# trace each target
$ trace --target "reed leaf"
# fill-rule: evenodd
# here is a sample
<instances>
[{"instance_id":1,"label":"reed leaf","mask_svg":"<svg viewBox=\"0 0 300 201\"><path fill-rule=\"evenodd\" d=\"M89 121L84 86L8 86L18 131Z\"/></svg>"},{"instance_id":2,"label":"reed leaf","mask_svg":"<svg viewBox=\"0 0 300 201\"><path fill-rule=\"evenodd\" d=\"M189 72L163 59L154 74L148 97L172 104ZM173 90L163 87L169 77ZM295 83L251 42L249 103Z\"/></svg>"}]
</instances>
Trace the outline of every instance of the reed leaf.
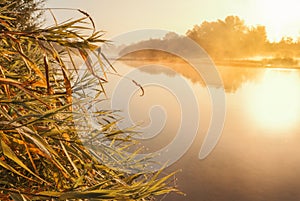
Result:
<instances>
[{"instance_id":1,"label":"reed leaf","mask_svg":"<svg viewBox=\"0 0 300 201\"><path fill-rule=\"evenodd\" d=\"M8 158L12 160L16 163L21 167L28 171L29 173L33 175L37 178L43 182L47 183L49 182L47 182L41 178L28 168L17 156L7 144L2 140L0 140L1 142L1 147L4 155Z\"/></svg>"}]
</instances>

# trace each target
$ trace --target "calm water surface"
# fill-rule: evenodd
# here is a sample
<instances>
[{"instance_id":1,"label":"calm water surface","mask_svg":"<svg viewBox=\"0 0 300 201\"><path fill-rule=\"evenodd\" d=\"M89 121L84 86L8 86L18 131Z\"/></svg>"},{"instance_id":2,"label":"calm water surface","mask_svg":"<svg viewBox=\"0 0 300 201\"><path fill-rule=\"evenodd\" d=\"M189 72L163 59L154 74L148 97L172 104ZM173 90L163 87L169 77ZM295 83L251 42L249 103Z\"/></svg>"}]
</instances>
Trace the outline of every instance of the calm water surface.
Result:
<instances>
[{"instance_id":1,"label":"calm water surface","mask_svg":"<svg viewBox=\"0 0 300 201\"><path fill-rule=\"evenodd\" d=\"M300 71L291 69L273 69L230 67L218 67L226 92L226 116L222 136L216 147L206 159L199 161L198 154L208 129L212 114L211 103L206 86L199 76L189 67L179 63L145 64L147 66L140 69L141 64L136 64L128 62L117 62L113 65L123 74L129 73L128 77L133 78L144 86L145 96L140 96L141 91L128 80L128 86L131 86L132 91L124 91L124 96L127 92L132 94L128 106L128 110L124 108L117 108L129 112L133 122L138 124L147 137L143 142L150 152L160 149L173 140L183 120L193 123L198 119L181 119L183 104L189 108L189 100L181 100L184 90L192 90L196 97L200 116L197 135L190 148L178 161L168 168L169 172L179 169L183 170L177 176L176 184L187 196L172 194L161 199L168 201L186 200L193 201L287 201L300 200L300 79ZM114 77L107 88L113 93L115 87L122 78ZM167 87L162 87L166 83L170 83ZM128 127L132 123L124 122ZM221 86L215 86L217 90ZM187 131L186 135L191 135Z\"/></svg>"}]
</instances>

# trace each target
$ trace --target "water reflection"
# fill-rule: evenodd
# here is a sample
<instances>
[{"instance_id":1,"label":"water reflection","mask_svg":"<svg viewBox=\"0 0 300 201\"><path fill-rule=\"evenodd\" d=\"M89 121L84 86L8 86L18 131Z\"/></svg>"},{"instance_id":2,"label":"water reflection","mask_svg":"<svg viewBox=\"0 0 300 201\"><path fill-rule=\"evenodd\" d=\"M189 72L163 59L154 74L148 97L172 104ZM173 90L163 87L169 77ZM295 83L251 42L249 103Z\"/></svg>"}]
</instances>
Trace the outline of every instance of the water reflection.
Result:
<instances>
[{"instance_id":1,"label":"water reflection","mask_svg":"<svg viewBox=\"0 0 300 201\"><path fill-rule=\"evenodd\" d=\"M152 68L145 68L141 70L145 72L154 75L161 74L165 74L169 76L174 77L176 73L188 79L193 83L198 83L204 86L205 84L201 76L190 64L181 59L172 57L166 61L166 59L156 60L141 60L123 59L125 60L119 59L121 61L125 64L131 67L140 67L146 64L148 65L155 64ZM234 67L219 66L218 69L222 78L225 90L227 92L233 93L245 83L247 82L256 81L260 80L263 74L261 69L249 68ZM205 69L206 65L206 60L199 60L200 65L203 67L203 71L207 71L209 69ZM174 71L166 70L169 68Z\"/></svg>"},{"instance_id":2,"label":"water reflection","mask_svg":"<svg viewBox=\"0 0 300 201\"><path fill-rule=\"evenodd\" d=\"M300 144L300 89L300 71L295 70L227 67L218 67L227 92L227 115L224 130L221 139L213 153L206 160L199 160L198 153L208 128L211 115L209 96L202 80L186 62L160 61L159 65L154 65L150 68L140 71L139 80L143 80L145 76L159 76L163 79L170 79L182 76L186 78L195 92L197 97L199 97L200 125L197 136L190 150L176 163L167 171L182 169L182 173L178 174L178 187L188 195L184 197L176 195L167 196L163 201L202 200L226 201L230 200L255 201L271 200L275 201L292 200L300 200L299 188L300 182L300 157L298 157ZM149 125L148 109L154 104L164 105L169 118L160 134L154 138L143 142L145 146L155 150L160 148L171 141L175 134L180 120L180 113L178 109L178 104L170 94L166 94L160 88L145 86L145 97L141 98L137 92L133 97L132 113L134 121L144 121L145 127ZM128 69L151 64L147 61L128 61L118 62L119 67ZM152 62L157 64L157 60Z\"/></svg>"},{"instance_id":3,"label":"water reflection","mask_svg":"<svg viewBox=\"0 0 300 201\"><path fill-rule=\"evenodd\" d=\"M288 127L294 126L297 121L299 121L300 115L300 85L299 74L295 71L284 71L273 69L267 69L264 73L263 79L250 90L249 89L248 98L249 113L255 118L256 122L262 126L271 128L276 129L285 129Z\"/></svg>"},{"instance_id":4,"label":"water reflection","mask_svg":"<svg viewBox=\"0 0 300 201\"><path fill-rule=\"evenodd\" d=\"M246 85L250 86L243 98L246 101L244 106L247 106L249 115L253 118L255 123L265 127L277 129L295 125L295 123L300 117L300 71L292 69L271 69L253 68L237 67L219 66L218 69L222 78L225 89L227 93L236 93L241 88ZM169 77L174 77L178 74L185 77L194 84L199 84L203 87L205 87L204 81L196 70L186 62L180 59L170 60L120 60L130 67L139 67L146 63L147 64L154 64L149 68L138 68L144 72L153 75L165 74ZM202 65L206 65L204 61Z\"/></svg>"}]
</instances>

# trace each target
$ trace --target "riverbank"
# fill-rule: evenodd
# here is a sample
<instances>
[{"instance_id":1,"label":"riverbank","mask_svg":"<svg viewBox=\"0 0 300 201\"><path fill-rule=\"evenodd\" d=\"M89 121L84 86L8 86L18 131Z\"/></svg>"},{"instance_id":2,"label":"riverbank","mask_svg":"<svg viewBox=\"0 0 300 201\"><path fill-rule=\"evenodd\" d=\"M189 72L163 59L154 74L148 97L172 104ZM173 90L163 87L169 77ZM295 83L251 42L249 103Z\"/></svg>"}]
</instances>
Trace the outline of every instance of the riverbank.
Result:
<instances>
[{"instance_id":1,"label":"riverbank","mask_svg":"<svg viewBox=\"0 0 300 201\"><path fill-rule=\"evenodd\" d=\"M214 60L214 63L218 66L222 66L241 67L247 67L260 68L258 67L265 68L281 68L296 69L300 69L300 67L299 60L291 58L287 58L283 57L283 58L267 58L259 60L243 59L230 59Z\"/></svg>"},{"instance_id":2,"label":"riverbank","mask_svg":"<svg viewBox=\"0 0 300 201\"><path fill-rule=\"evenodd\" d=\"M284 57L262 57L257 58L253 57L254 58L233 58L213 59L216 66L244 67L263 68L279 68L296 69L300 69L300 58ZM141 50L143 51L138 51L130 53L119 59L129 63L136 63L146 62L157 63L155 62L164 63L189 63L185 59L172 54L161 51L147 50Z\"/></svg>"}]
</instances>

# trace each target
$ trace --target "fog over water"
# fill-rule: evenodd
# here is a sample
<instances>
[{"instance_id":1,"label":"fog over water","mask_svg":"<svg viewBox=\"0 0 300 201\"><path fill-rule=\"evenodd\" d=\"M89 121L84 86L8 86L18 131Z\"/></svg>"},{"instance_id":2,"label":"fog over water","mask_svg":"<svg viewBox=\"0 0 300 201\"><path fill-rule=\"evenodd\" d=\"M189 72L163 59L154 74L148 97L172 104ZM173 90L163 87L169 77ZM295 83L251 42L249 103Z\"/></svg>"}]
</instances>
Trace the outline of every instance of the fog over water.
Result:
<instances>
[{"instance_id":1,"label":"fog over water","mask_svg":"<svg viewBox=\"0 0 300 201\"><path fill-rule=\"evenodd\" d=\"M143 144L149 152L161 149L175 137L182 121L179 98L182 95L173 93L184 89L179 80L184 80L197 98L200 117L197 135L190 148L181 158L168 168L167 173L181 168L182 172L178 173L176 183L185 196L173 194L163 198L164 201L181 201L185 200L194 201L202 200L223 201L261 201L265 200L280 201L287 200L291 201L300 199L299 187L300 183L300 159L299 155L300 135L300 71L292 69L278 69L217 66L223 81L226 94L226 117L221 138L213 152L202 161L198 157L200 149L209 126L212 114L211 103L205 82L187 64L171 61L164 61L156 63L146 62L143 68L139 67L143 61L118 61L113 64L123 74L138 70L134 78L138 82L144 87L145 94L141 97L139 88L135 86L135 90L132 94L129 106L130 116L133 122L139 123L140 127L149 133L155 132L151 138L143 140ZM153 84L159 80L173 82L172 86L179 89L172 91L172 89ZM108 91L112 91L120 78L114 77L107 87ZM145 80L154 80L152 84L144 84ZM187 119L192 123L196 119Z\"/></svg>"}]
</instances>

